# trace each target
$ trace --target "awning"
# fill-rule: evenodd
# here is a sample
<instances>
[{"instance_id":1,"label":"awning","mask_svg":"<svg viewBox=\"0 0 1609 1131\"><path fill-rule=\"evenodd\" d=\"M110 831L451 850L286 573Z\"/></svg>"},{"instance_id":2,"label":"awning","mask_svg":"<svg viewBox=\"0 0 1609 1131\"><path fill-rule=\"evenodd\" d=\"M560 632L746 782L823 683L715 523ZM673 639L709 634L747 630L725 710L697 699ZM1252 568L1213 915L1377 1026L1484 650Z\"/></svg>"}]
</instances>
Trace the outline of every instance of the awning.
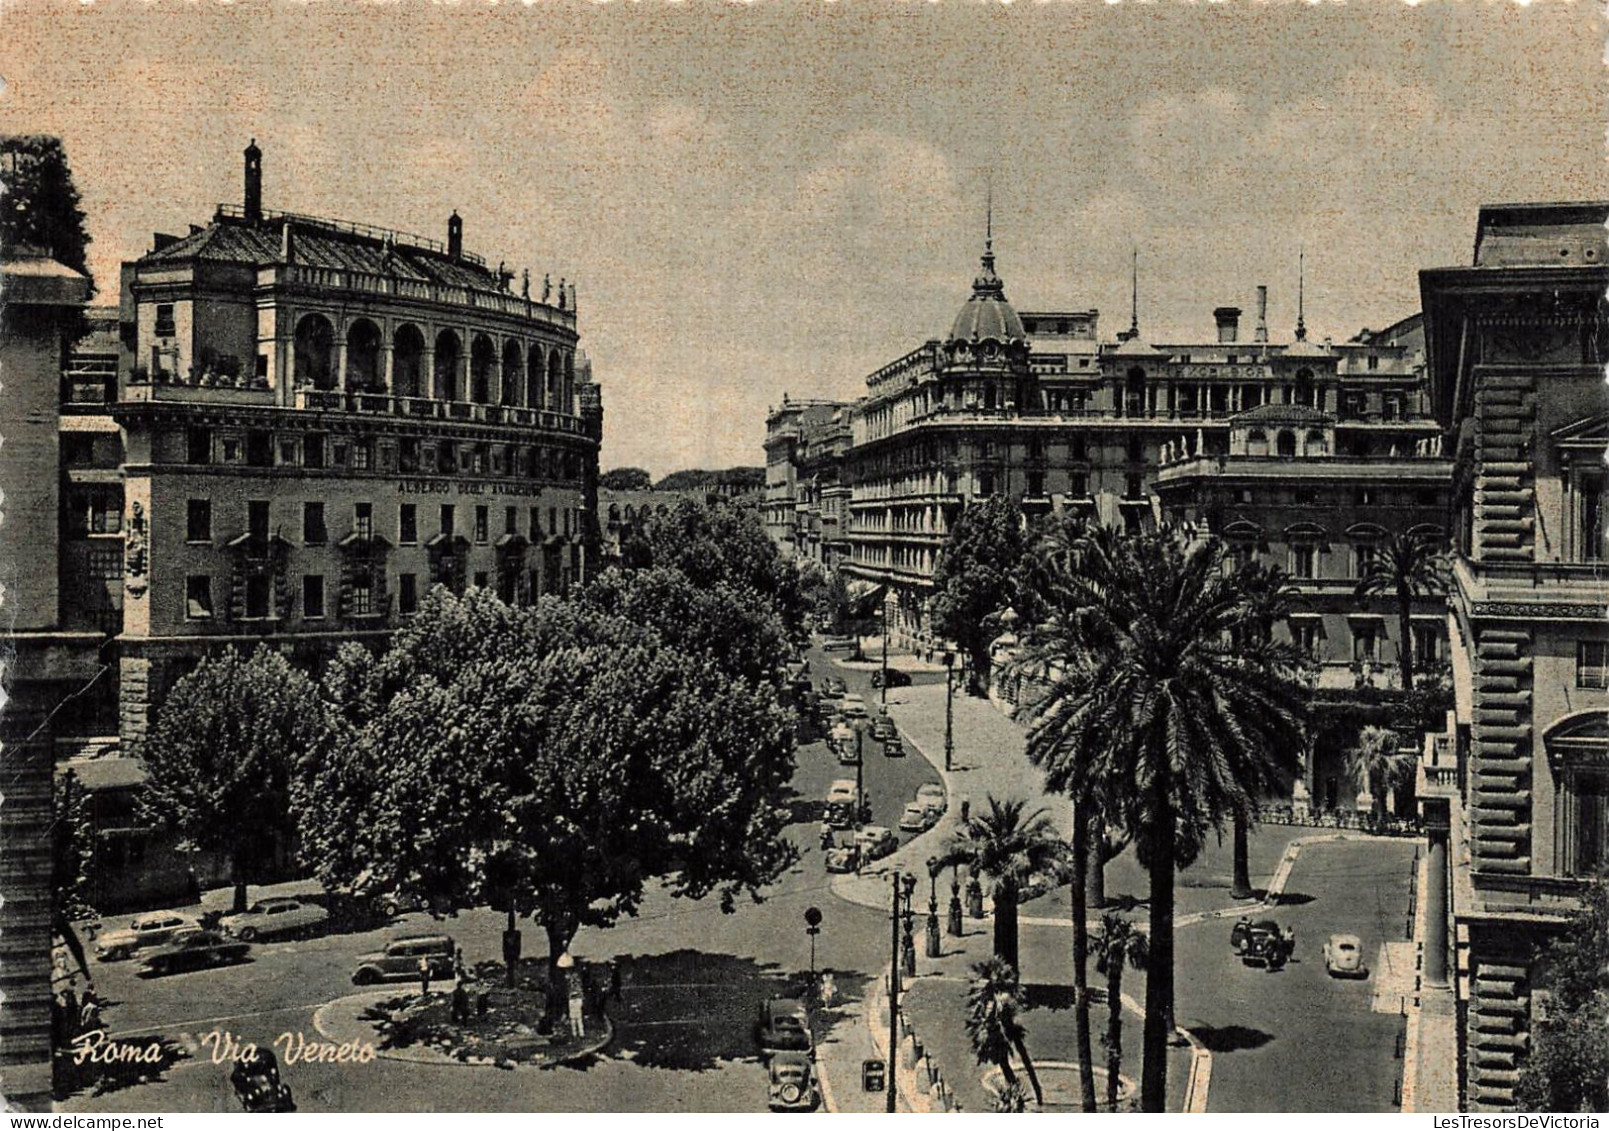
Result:
<instances>
[{"instance_id":1,"label":"awning","mask_svg":"<svg viewBox=\"0 0 1609 1131\"><path fill-rule=\"evenodd\" d=\"M442 548L449 544L453 546L470 544L468 538L460 534L447 535L441 532L424 541L424 546L428 549Z\"/></svg>"},{"instance_id":2,"label":"awning","mask_svg":"<svg viewBox=\"0 0 1609 1131\"><path fill-rule=\"evenodd\" d=\"M524 549L529 543L525 536L515 533L510 533L499 537L495 543L497 549Z\"/></svg>"},{"instance_id":3,"label":"awning","mask_svg":"<svg viewBox=\"0 0 1609 1131\"><path fill-rule=\"evenodd\" d=\"M849 614L852 619L862 619L874 616L886 599L888 588L886 584L862 580L851 582L847 588L849 603Z\"/></svg>"},{"instance_id":4,"label":"awning","mask_svg":"<svg viewBox=\"0 0 1609 1131\"><path fill-rule=\"evenodd\" d=\"M339 540L336 544L338 548L346 548L366 546L388 549L392 546L382 535L375 533L364 535L355 530Z\"/></svg>"}]
</instances>

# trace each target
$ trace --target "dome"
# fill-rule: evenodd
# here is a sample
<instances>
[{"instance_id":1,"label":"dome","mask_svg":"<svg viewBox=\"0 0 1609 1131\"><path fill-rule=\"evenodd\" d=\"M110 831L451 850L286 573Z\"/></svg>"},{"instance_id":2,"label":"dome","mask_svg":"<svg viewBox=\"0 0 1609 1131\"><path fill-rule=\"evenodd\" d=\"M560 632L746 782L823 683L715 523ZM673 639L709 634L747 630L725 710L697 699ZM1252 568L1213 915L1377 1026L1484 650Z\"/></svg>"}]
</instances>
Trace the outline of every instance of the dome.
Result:
<instances>
[{"instance_id":1,"label":"dome","mask_svg":"<svg viewBox=\"0 0 1609 1131\"><path fill-rule=\"evenodd\" d=\"M972 293L955 318L950 334L950 340L975 340L992 339L1003 342L1026 340L1026 334L1021 319L1004 296L1003 283L995 272L992 248L986 247L982 260L982 270L975 280Z\"/></svg>"}]
</instances>

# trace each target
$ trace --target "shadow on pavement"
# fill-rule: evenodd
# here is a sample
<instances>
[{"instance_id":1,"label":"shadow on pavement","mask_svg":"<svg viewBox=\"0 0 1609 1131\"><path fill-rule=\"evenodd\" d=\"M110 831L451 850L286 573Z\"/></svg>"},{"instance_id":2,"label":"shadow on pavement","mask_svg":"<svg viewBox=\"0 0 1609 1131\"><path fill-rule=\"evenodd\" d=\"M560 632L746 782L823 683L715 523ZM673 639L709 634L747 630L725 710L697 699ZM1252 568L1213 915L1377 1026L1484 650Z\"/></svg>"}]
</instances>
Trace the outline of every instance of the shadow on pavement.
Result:
<instances>
[{"instance_id":1,"label":"shadow on pavement","mask_svg":"<svg viewBox=\"0 0 1609 1131\"><path fill-rule=\"evenodd\" d=\"M1314 902L1315 897L1309 894L1301 893L1283 893L1277 897L1276 906L1298 906Z\"/></svg>"},{"instance_id":2,"label":"shadow on pavement","mask_svg":"<svg viewBox=\"0 0 1609 1131\"><path fill-rule=\"evenodd\" d=\"M1189 1030L1208 1050L1216 1054L1261 1048L1273 1040L1275 1036L1264 1031L1239 1025L1217 1027L1208 1025L1192 1025Z\"/></svg>"},{"instance_id":3,"label":"shadow on pavement","mask_svg":"<svg viewBox=\"0 0 1609 1131\"><path fill-rule=\"evenodd\" d=\"M1072 986L1049 984L1035 984L1031 983L1024 986L1025 1005L1028 1010L1041 1009L1055 1011L1072 1009L1074 1002Z\"/></svg>"}]
</instances>

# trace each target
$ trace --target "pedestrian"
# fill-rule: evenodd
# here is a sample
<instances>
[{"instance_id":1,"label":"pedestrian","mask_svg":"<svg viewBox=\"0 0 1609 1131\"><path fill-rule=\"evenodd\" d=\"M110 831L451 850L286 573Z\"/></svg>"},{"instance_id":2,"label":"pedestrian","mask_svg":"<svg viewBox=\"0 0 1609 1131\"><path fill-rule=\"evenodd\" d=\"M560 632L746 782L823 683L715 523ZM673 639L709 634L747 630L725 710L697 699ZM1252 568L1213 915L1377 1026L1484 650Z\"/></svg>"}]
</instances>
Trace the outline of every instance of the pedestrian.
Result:
<instances>
[{"instance_id":1,"label":"pedestrian","mask_svg":"<svg viewBox=\"0 0 1609 1131\"><path fill-rule=\"evenodd\" d=\"M837 995L835 979L832 969L824 969L821 974L820 998L823 1009L830 1008Z\"/></svg>"},{"instance_id":2,"label":"pedestrian","mask_svg":"<svg viewBox=\"0 0 1609 1131\"><path fill-rule=\"evenodd\" d=\"M188 902L191 905L199 905L202 897L202 892L198 877L193 867L186 867L186 886Z\"/></svg>"},{"instance_id":3,"label":"pedestrian","mask_svg":"<svg viewBox=\"0 0 1609 1131\"><path fill-rule=\"evenodd\" d=\"M578 980L572 980L568 995L568 1015L571 1029L575 1039L583 1039L586 1035L583 989Z\"/></svg>"},{"instance_id":4,"label":"pedestrian","mask_svg":"<svg viewBox=\"0 0 1609 1131\"><path fill-rule=\"evenodd\" d=\"M79 1029L79 1034L94 1032L101 1029L100 1010L100 1004L97 996L92 988L86 990L83 996L80 1010Z\"/></svg>"},{"instance_id":5,"label":"pedestrian","mask_svg":"<svg viewBox=\"0 0 1609 1131\"><path fill-rule=\"evenodd\" d=\"M470 1017L470 1010L468 990L464 979L460 977L455 983L451 998L451 1015L454 1023L467 1023Z\"/></svg>"},{"instance_id":6,"label":"pedestrian","mask_svg":"<svg viewBox=\"0 0 1609 1131\"><path fill-rule=\"evenodd\" d=\"M456 946L454 953L454 968L455 976L461 980L466 977L466 970L463 953L461 946Z\"/></svg>"},{"instance_id":7,"label":"pedestrian","mask_svg":"<svg viewBox=\"0 0 1609 1131\"><path fill-rule=\"evenodd\" d=\"M420 990L421 996L428 996L430 988L431 972L430 965L427 957L422 955L419 959L417 967L420 984Z\"/></svg>"}]
</instances>

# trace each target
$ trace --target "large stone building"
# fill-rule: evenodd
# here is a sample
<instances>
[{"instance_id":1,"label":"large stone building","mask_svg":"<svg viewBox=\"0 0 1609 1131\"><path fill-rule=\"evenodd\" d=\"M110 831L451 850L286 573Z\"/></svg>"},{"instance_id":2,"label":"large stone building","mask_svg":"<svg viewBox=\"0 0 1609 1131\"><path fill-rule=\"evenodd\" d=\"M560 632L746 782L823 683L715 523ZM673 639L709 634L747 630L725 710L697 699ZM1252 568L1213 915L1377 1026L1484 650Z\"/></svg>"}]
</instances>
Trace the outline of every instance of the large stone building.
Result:
<instances>
[{"instance_id":1,"label":"large stone building","mask_svg":"<svg viewBox=\"0 0 1609 1131\"><path fill-rule=\"evenodd\" d=\"M1588 879L1609 865L1609 557L1604 521L1609 505L1609 411L1603 377L1609 354L1607 203L1494 206L1481 209L1472 266L1423 271L1421 277L1431 401L1453 467L1452 526L1455 560L1450 622L1456 697L1446 733L1426 741L1418 784L1429 834L1425 968L1427 1017L1457 1028L1459 1100L1471 1112L1510 1109L1541 1003L1535 989L1539 947L1559 931Z\"/></svg>"},{"instance_id":2,"label":"large stone building","mask_svg":"<svg viewBox=\"0 0 1609 1131\"><path fill-rule=\"evenodd\" d=\"M150 713L173 681L212 648L267 642L311 664L344 640L381 640L433 585L490 587L512 603L565 589L591 569L601 403L578 344L574 287L530 282L465 250L460 217L449 218L446 242L263 208L261 153L254 143L245 152L243 206L220 206L209 222L180 237L157 235L151 251L122 269L120 325L124 361L109 404L98 380L72 380L62 458L69 494L63 555L73 585L90 594L99 578L121 587L121 609L110 598L75 614L116 634L123 752L137 755Z\"/></svg>"}]
</instances>

